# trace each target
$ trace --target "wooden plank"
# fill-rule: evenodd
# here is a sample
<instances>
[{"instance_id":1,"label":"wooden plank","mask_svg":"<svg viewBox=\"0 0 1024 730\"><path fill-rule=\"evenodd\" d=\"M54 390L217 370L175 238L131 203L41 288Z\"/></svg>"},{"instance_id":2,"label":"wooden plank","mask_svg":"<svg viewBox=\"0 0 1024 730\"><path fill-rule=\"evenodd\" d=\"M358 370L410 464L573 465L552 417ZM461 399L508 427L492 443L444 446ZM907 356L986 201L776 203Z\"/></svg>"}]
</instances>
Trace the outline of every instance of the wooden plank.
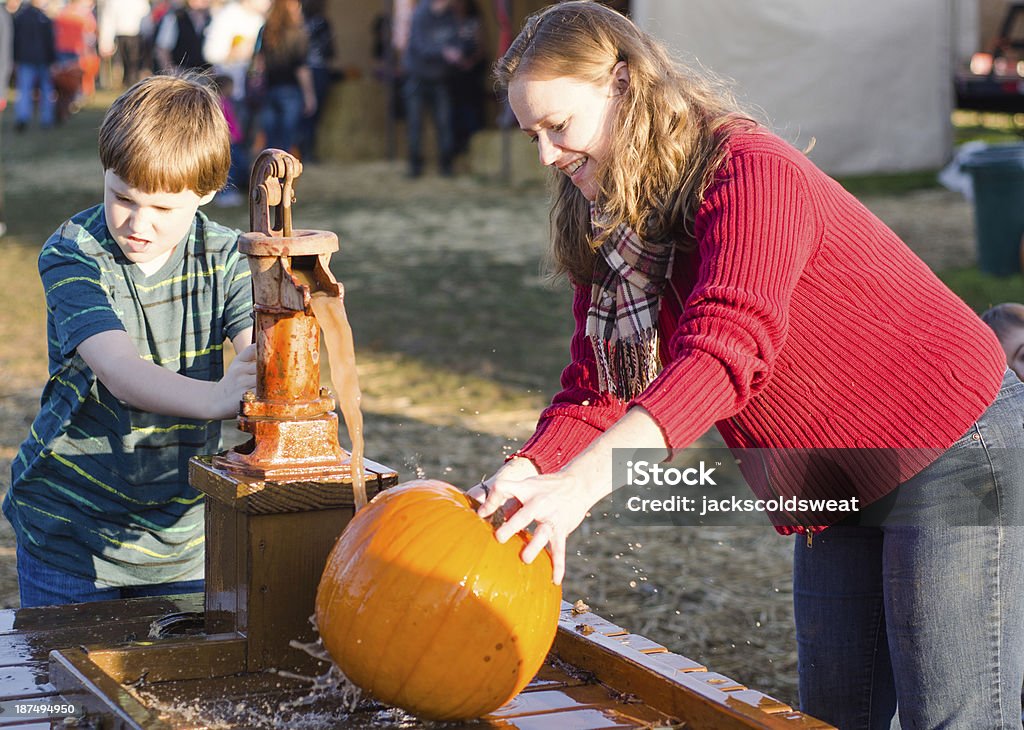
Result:
<instances>
[{"instance_id":1,"label":"wooden plank","mask_svg":"<svg viewBox=\"0 0 1024 730\"><path fill-rule=\"evenodd\" d=\"M730 678L720 674L712 672L695 672L686 674L688 678L707 685L723 692L730 692L747 689L746 686Z\"/></svg>"},{"instance_id":2,"label":"wooden plank","mask_svg":"<svg viewBox=\"0 0 1024 730\"><path fill-rule=\"evenodd\" d=\"M553 714L530 715L505 719L509 726L521 730L607 730L649 727L612 713L607 713L599 709L584 708L575 710Z\"/></svg>"},{"instance_id":3,"label":"wooden plank","mask_svg":"<svg viewBox=\"0 0 1024 730\"><path fill-rule=\"evenodd\" d=\"M54 693L56 689L48 683L48 670L47 665L38 663L28 665L4 667L0 668L0 701L23 698L42 696Z\"/></svg>"},{"instance_id":4,"label":"wooden plank","mask_svg":"<svg viewBox=\"0 0 1024 730\"><path fill-rule=\"evenodd\" d=\"M87 714L102 714L108 724L112 719L114 726L128 730L172 730L171 726L161 720L157 713L146 708L128 689L112 679L107 673L95 665L83 649L74 648L51 654L50 672L51 680L65 698L73 702Z\"/></svg>"},{"instance_id":5,"label":"wooden plank","mask_svg":"<svg viewBox=\"0 0 1024 730\"><path fill-rule=\"evenodd\" d=\"M646 637L636 634L628 634L616 637L621 643L645 654L652 654L667 653L668 649L664 646Z\"/></svg>"},{"instance_id":6,"label":"wooden plank","mask_svg":"<svg viewBox=\"0 0 1024 730\"><path fill-rule=\"evenodd\" d=\"M684 656L673 653L656 653L649 656L658 663L684 673L691 672L703 672L708 670L703 664Z\"/></svg>"},{"instance_id":7,"label":"wooden plank","mask_svg":"<svg viewBox=\"0 0 1024 730\"><path fill-rule=\"evenodd\" d=\"M186 679L210 679L244 671L246 660L246 639L236 634L211 635L155 641L115 648L97 647L86 647L89 659L116 682L130 685L145 681L149 683Z\"/></svg>"},{"instance_id":8,"label":"wooden plank","mask_svg":"<svg viewBox=\"0 0 1024 730\"><path fill-rule=\"evenodd\" d=\"M277 667L300 669L307 674L323 672L327 666L289 645L290 639L308 643L317 639L309 619L315 609L315 596L327 558L337 539L352 516L352 506L311 513L286 513L249 516L248 636L249 640L248 672Z\"/></svg>"},{"instance_id":9,"label":"wooden plank","mask_svg":"<svg viewBox=\"0 0 1024 730\"><path fill-rule=\"evenodd\" d=\"M212 466L212 456L193 457L189 464L189 480L192 485L213 499L238 510L253 514L266 514L286 512L299 512L346 507L352 508L354 501L350 476L346 475L331 479L278 482L233 474ZM397 484L398 476L394 470L365 459L367 496L371 497L383 489Z\"/></svg>"},{"instance_id":10,"label":"wooden plank","mask_svg":"<svg viewBox=\"0 0 1024 730\"><path fill-rule=\"evenodd\" d=\"M77 627L118 622L128 618L136 622L155 619L168 614L183 612L198 612L203 610L203 593L194 593L175 596L151 597L34 608L25 608L3 611L4 617L0 624L0 634L24 633L53 630L64 627Z\"/></svg>"},{"instance_id":11,"label":"wooden plank","mask_svg":"<svg viewBox=\"0 0 1024 730\"><path fill-rule=\"evenodd\" d=\"M168 705L188 698L198 706L214 700L239 701L266 696L290 696L295 697L310 693L311 685L309 681L267 672L258 673L239 673L232 675L199 680L195 679L186 679L144 683L139 686L138 692L147 701L151 699Z\"/></svg>"},{"instance_id":12,"label":"wooden plank","mask_svg":"<svg viewBox=\"0 0 1024 730\"><path fill-rule=\"evenodd\" d=\"M609 698L606 690L596 685L590 685L585 688L591 693L574 696L567 691L561 690L545 690L527 693L520 693L505 705L488 716L507 719L525 715L548 713L567 710L596 707L600 707L608 703Z\"/></svg>"},{"instance_id":13,"label":"wooden plank","mask_svg":"<svg viewBox=\"0 0 1024 730\"><path fill-rule=\"evenodd\" d=\"M267 673L228 677L205 682L197 680L146 685L135 690L141 701L152 710L158 710L171 724L189 727L210 725L222 728L250 728L265 725L270 717L275 727L374 728L399 727L413 725L409 717L395 710L396 720L388 723L387 715L392 713L379 704L364 700L355 711L349 712L340 693L322 690L314 693L309 684Z\"/></svg>"},{"instance_id":14,"label":"wooden plank","mask_svg":"<svg viewBox=\"0 0 1024 730\"><path fill-rule=\"evenodd\" d=\"M585 683L582 679L574 677L569 674L561 668L547 660L533 679L522 691L527 692L543 689L554 689L579 685Z\"/></svg>"},{"instance_id":15,"label":"wooden plank","mask_svg":"<svg viewBox=\"0 0 1024 730\"><path fill-rule=\"evenodd\" d=\"M244 559L248 552L248 515L213 499L207 499L205 506L206 555L205 588L205 620L207 633L245 632L248 625L247 596L247 566Z\"/></svg>"},{"instance_id":16,"label":"wooden plank","mask_svg":"<svg viewBox=\"0 0 1024 730\"><path fill-rule=\"evenodd\" d=\"M24 719L16 718L0 718L0 727L18 728L20 730L50 730L53 726L52 722L48 719L42 720L27 721Z\"/></svg>"},{"instance_id":17,"label":"wooden plank","mask_svg":"<svg viewBox=\"0 0 1024 730\"><path fill-rule=\"evenodd\" d=\"M0 666L17 666L44 662L51 650L84 645L101 645L112 646L147 640L153 617L145 616L139 618L123 616L118 620L102 623L89 622L83 627L65 624L50 631L37 631L0 635Z\"/></svg>"},{"instance_id":18,"label":"wooden plank","mask_svg":"<svg viewBox=\"0 0 1024 730\"><path fill-rule=\"evenodd\" d=\"M799 713L772 714L763 712L745 702L728 703L729 694L709 684L692 679L695 673L684 673L657 661L658 654L648 656L599 633L582 636L564 621L559 626L552 652L561 659L579 668L593 672L597 679L620 693L634 695L658 711L704 728L719 730L738 730L742 728L786 729L823 727L820 722Z\"/></svg>"},{"instance_id":19,"label":"wooden plank","mask_svg":"<svg viewBox=\"0 0 1024 730\"><path fill-rule=\"evenodd\" d=\"M587 635L595 633L613 637L628 636L630 632L623 628L593 613L585 613L565 618L564 614L561 620L570 622L573 629L583 635Z\"/></svg>"},{"instance_id":20,"label":"wooden plank","mask_svg":"<svg viewBox=\"0 0 1024 730\"><path fill-rule=\"evenodd\" d=\"M511 720L518 717L541 714L561 713L583 709L595 709L608 717L611 721L618 722L627 717L629 721L644 725L665 724L670 723L670 718L639 702L635 698L614 696L607 687L600 685L579 685L559 690L552 690L522 693L498 710L486 717Z\"/></svg>"},{"instance_id":21,"label":"wooden plank","mask_svg":"<svg viewBox=\"0 0 1024 730\"><path fill-rule=\"evenodd\" d=\"M765 694L756 690L748 689L742 689L744 690L730 691L728 701L731 702L744 702L762 711L772 714L785 713L789 713L793 712L793 708L789 705Z\"/></svg>"}]
</instances>

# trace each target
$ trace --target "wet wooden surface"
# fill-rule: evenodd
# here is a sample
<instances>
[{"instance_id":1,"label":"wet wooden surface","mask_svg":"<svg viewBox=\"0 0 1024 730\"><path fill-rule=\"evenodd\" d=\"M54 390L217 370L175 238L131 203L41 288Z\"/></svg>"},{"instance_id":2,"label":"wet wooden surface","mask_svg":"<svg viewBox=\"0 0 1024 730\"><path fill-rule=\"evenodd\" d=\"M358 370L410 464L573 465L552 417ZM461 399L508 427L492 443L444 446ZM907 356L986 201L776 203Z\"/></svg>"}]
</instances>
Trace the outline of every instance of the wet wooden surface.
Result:
<instances>
[{"instance_id":1,"label":"wet wooden surface","mask_svg":"<svg viewBox=\"0 0 1024 730\"><path fill-rule=\"evenodd\" d=\"M168 613L193 613L203 609L203 595L97 603L80 606L0 612L0 702L58 700L57 687L87 687L106 698L87 703L91 713L103 712L110 726L162 728L201 727L216 720L219 728L283 727L313 722L322 728L420 728L414 718L364 699L353 712L347 711L340 691L313 691L308 680L280 671L242 672L244 639L236 634L148 639L151 626ZM544 730L651 727L706 728L746 728L822 730L828 726L760 693L591 613L578 613L564 603L558 635L548 661L530 685L507 705L486 718L462 727ZM50 727L47 718L0 714L0 727ZM50 650L67 649L49 661ZM85 707L84 695L76 695L76 703Z\"/></svg>"},{"instance_id":2,"label":"wet wooden surface","mask_svg":"<svg viewBox=\"0 0 1024 730\"><path fill-rule=\"evenodd\" d=\"M49 652L56 648L83 645L114 645L147 640L153 622L169 614L199 612L203 607L203 594L190 594L184 596L103 602L55 608L27 609L0 611L0 702L6 711L0 715L0 728L50 728L52 723L45 713L15 713L14 702L27 706L56 703L62 700L50 679Z\"/></svg>"},{"instance_id":3,"label":"wet wooden surface","mask_svg":"<svg viewBox=\"0 0 1024 730\"><path fill-rule=\"evenodd\" d=\"M196 488L221 503L243 513L262 514L311 511L319 509L352 508L353 496L351 478L347 473L336 480L300 480L281 483L249 477L231 475L213 466L213 457L203 456L193 458L189 466L189 482ZM364 458L367 496L371 498L379 491L397 483L397 473L391 468Z\"/></svg>"}]
</instances>

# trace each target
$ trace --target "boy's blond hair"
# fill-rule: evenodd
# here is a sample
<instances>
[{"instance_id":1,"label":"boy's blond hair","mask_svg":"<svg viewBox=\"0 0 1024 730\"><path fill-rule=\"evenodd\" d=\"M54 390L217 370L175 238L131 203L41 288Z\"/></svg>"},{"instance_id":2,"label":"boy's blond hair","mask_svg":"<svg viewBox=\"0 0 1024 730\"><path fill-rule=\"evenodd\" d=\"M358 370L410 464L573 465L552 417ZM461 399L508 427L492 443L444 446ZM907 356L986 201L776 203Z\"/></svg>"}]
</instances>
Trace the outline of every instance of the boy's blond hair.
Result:
<instances>
[{"instance_id":1,"label":"boy's blond hair","mask_svg":"<svg viewBox=\"0 0 1024 730\"><path fill-rule=\"evenodd\" d=\"M226 184L230 161L230 141L228 127L217 95L201 75L193 73L151 76L137 83L116 99L105 116L99 131L99 153L104 170L111 170L127 184L145 193L192 191L201 196L220 190Z\"/></svg>"}]
</instances>

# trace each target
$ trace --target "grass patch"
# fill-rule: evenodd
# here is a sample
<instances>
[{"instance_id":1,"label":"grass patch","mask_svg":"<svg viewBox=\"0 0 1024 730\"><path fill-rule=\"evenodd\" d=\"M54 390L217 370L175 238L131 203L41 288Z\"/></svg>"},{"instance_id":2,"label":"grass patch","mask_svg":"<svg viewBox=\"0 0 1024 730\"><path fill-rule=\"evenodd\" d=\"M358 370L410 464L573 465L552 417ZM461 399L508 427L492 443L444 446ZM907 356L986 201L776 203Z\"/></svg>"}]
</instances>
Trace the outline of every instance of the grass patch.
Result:
<instances>
[{"instance_id":1,"label":"grass patch","mask_svg":"<svg viewBox=\"0 0 1024 730\"><path fill-rule=\"evenodd\" d=\"M837 179L844 188L857 197L870 196L899 195L919 190L936 188L940 186L937 177L937 169L911 172L861 175L837 177Z\"/></svg>"},{"instance_id":2,"label":"grass patch","mask_svg":"<svg viewBox=\"0 0 1024 730\"><path fill-rule=\"evenodd\" d=\"M955 110L952 115L952 120L954 132L954 144L959 145L969 141L979 140L992 143L1020 142L1024 137L1024 115L1019 114L1015 115L995 112L980 112L968 110Z\"/></svg>"},{"instance_id":3,"label":"grass patch","mask_svg":"<svg viewBox=\"0 0 1024 730\"><path fill-rule=\"evenodd\" d=\"M1024 302L1024 277L1020 274L1003 277L987 275L972 267L946 270L938 273L940 279L963 299L973 309L979 313L996 304L1009 301Z\"/></svg>"},{"instance_id":4,"label":"grass patch","mask_svg":"<svg viewBox=\"0 0 1024 730\"><path fill-rule=\"evenodd\" d=\"M462 374L483 373L501 383L531 389L551 390L568 359L568 344L571 333L571 296L567 287L551 287L537 277L537 262L518 264L495 262L482 255L468 256L461 251L418 252L414 260L392 260L386 270L369 258L336 259L336 275L345 277L350 319L363 345L378 351L396 351L410 355L439 368Z\"/></svg>"}]
</instances>

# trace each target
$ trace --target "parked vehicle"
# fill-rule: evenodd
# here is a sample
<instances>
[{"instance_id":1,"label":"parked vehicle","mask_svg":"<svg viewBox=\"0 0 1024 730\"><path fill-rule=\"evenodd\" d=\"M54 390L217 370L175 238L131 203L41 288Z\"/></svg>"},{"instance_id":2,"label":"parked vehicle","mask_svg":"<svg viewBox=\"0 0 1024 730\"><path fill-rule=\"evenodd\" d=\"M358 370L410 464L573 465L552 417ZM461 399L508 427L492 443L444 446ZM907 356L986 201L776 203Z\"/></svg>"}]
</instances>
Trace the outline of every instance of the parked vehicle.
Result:
<instances>
[{"instance_id":1,"label":"parked vehicle","mask_svg":"<svg viewBox=\"0 0 1024 730\"><path fill-rule=\"evenodd\" d=\"M1012 2L1008 7L998 36L988 51L976 53L971 60L969 68L957 72L954 77L956 107L962 109L1016 113L1024 113L1024 2Z\"/></svg>"}]
</instances>

